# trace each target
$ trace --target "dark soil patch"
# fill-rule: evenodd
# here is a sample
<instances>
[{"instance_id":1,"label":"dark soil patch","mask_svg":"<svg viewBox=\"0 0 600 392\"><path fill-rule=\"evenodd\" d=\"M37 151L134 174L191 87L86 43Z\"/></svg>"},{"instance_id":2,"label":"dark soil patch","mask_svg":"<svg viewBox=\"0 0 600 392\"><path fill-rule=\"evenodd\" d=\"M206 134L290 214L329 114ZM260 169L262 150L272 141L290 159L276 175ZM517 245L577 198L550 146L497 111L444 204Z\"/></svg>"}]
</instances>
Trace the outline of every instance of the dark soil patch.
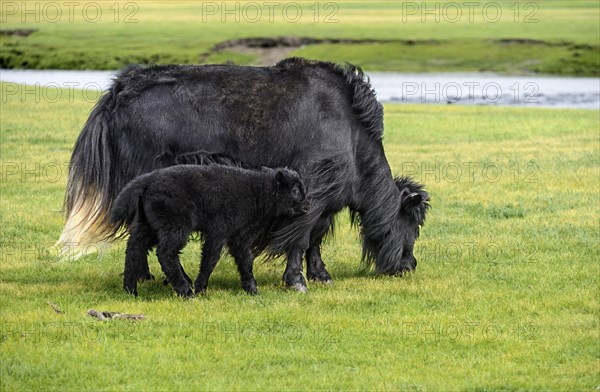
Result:
<instances>
[{"instance_id":1,"label":"dark soil patch","mask_svg":"<svg viewBox=\"0 0 600 392\"><path fill-rule=\"evenodd\" d=\"M0 35L19 37L26 37L32 34L33 33L38 31L38 29L33 28L31 29L0 29Z\"/></svg>"},{"instance_id":2,"label":"dark soil patch","mask_svg":"<svg viewBox=\"0 0 600 392\"><path fill-rule=\"evenodd\" d=\"M442 41L434 40L413 40L379 39L321 38L286 36L280 37L258 37L234 39L221 42L215 45L208 51L200 55L199 61L203 63L212 55L227 50L245 54L253 54L256 58L256 65L272 65L285 58L294 50L307 45L318 44L352 44L385 43L395 43L407 45L424 44L440 44Z\"/></svg>"},{"instance_id":3,"label":"dark soil patch","mask_svg":"<svg viewBox=\"0 0 600 392\"><path fill-rule=\"evenodd\" d=\"M505 38L503 39L499 39L491 40L491 42L507 45L531 45L546 46L555 47L568 46L573 44L571 42L561 41L554 41L556 42L540 40L524 38Z\"/></svg>"}]
</instances>

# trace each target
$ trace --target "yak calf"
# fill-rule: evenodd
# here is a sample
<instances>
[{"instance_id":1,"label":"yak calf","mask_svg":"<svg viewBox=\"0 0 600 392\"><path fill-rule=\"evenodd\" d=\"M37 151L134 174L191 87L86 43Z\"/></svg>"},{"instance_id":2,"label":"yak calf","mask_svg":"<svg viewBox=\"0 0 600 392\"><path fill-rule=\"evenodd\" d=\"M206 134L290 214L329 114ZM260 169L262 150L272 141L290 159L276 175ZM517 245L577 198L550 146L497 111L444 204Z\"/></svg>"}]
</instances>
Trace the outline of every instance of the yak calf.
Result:
<instances>
[{"instance_id":1,"label":"yak calf","mask_svg":"<svg viewBox=\"0 0 600 392\"><path fill-rule=\"evenodd\" d=\"M309 210L305 187L297 172L287 169L271 169L253 170L217 165L206 166L178 165L141 175L129 183L118 195L110 211L109 218L114 225L127 228L130 235L127 245L124 278L124 289L137 296L137 281L152 278L148 269L147 256L149 250L156 246L156 253L162 269L177 294L184 297L192 297L191 280L184 272L179 261L179 254L186 244L192 232L202 232L204 241L200 271L194 285L196 294L206 291L209 278L219 259L222 248L226 243L237 265L243 287L248 293L257 294L257 287L252 271L254 258L252 247L260 236L264 235L278 218L297 216Z\"/></svg>"}]
</instances>

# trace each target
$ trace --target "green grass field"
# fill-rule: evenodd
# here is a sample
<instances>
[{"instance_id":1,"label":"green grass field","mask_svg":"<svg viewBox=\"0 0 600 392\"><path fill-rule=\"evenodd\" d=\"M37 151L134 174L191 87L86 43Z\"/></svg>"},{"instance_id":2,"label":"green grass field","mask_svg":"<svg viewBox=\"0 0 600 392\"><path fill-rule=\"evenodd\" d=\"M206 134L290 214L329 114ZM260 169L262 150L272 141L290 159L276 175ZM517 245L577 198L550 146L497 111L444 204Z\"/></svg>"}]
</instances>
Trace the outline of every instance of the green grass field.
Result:
<instances>
[{"instance_id":1,"label":"green grass field","mask_svg":"<svg viewBox=\"0 0 600 392\"><path fill-rule=\"evenodd\" d=\"M260 61L255 52L232 49L210 54L210 49L216 44L226 40L239 38L289 36L322 38L375 39L380 43L345 43L308 45L286 54L338 61L351 61L370 71L438 72L443 71L487 71L511 74L546 74L592 76L600 76L600 6L598 1L579 0L475 2L473 7L464 2L440 1L392 1L284 2L270 8L264 5L260 10L248 5L257 2L207 2L177 1L166 4L155 1L120 2L76 2L72 9L62 3L44 1L16 2L4 1L0 14L4 34L0 36L0 68L73 69L117 69L129 63L188 63L233 61L240 64L254 64ZM27 37L9 35L9 30L30 28L38 30Z\"/></svg>"},{"instance_id":2,"label":"green grass field","mask_svg":"<svg viewBox=\"0 0 600 392\"><path fill-rule=\"evenodd\" d=\"M58 90L30 90L2 84L0 214L0 383L2 391L33 390L401 390L547 390L594 391L600 386L599 326L599 176L598 111L556 110L481 107L385 105L385 149L392 168L423 181L432 197L432 209L415 250L419 263L416 273L403 277L375 277L360 266L360 248L356 233L349 226L346 214L340 214L337 235L324 246L324 258L336 283L326 286L311 284L307 295L285 290L281 283L282 263L257 263L255 270L261 294L254 298L243 293L231 257L224 257L212 276L208 296L184 302L158 281L141 284L138 299L122 293L123 242L99 257L92 255L76 261L57 261L50 248L61 232L63 221L60 211L66 182L66 165L74 142L95 100ZM145 314L145 320L135 322L123 320L98 321L86 315L88 309ZM187 272L197 272L200 245L195 241L185 249L182 259ZM153 255L150 268L157 277L163 276ZM55 303L64 312L58 315L46 302Z\"/></svg>"}]
</instances>

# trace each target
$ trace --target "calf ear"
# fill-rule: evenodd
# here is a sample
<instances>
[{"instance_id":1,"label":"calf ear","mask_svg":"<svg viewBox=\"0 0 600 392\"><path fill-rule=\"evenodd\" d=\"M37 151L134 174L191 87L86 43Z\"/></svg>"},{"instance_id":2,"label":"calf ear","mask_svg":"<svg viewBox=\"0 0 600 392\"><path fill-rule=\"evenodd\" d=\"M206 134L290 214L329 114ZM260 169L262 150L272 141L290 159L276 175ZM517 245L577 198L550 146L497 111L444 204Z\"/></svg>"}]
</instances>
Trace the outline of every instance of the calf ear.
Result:
<instances>
[{"instance_id":1,"label":"calf ear","mask_svg":"<svg viewBox=\"0 0 600 392\"><path fill-rule=\"evenodd\" d=\"M275 176L276 185L278 189L280 189L285 188L288 184L288 178L286 174L283 170L277 170Z\"/></svg>"}]
</instances>

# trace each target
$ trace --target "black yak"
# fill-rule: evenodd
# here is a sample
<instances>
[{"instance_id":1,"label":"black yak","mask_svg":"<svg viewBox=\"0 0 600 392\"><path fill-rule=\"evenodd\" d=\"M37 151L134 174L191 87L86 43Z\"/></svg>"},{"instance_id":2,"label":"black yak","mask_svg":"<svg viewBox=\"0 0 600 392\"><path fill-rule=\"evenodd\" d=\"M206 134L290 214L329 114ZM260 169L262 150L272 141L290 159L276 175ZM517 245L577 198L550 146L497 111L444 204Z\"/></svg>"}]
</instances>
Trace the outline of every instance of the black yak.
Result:
<instances>
[{"instance_id":1,"label":"black yak","mask_svg":"<svg viewBox=\"0 0 600 392\"><path fill-rule=\"evenodd\" d=\"M76 248L84 253L87 245L116 231L105 216L117 194L134 177L152 170L176 164L178 157L200 151L224 155L250 165L291 168L299 172L305 183L311 206L309 213L297 218L270 238L269 249L272 254L285 254L288 260L283 280L290 286L306 289L302 268L302 256L306 254L308 279L326 282L331 280L321 257L320 244L332 224L332 217L347 205L360 226L363 243L363 259L369 264L374 263L376 272L387 274L401 274L416 268L413 247L428 208L428 196L422 186L404 178L393 178L383 147L383 108L359 67L291 58L270 67L248 67L225 65L188 66L130 66L122 71L91 113L76 143L71 159L65 203L67 221L59 242L68 250Z\"/></svg>"},{"instance_id":2,"label":"black yak","mask_svg":"<svg viewBox=\"0 0 600 392\"><path fill-rule=\"evenodd\" d=\"M291 217L306 213L309 207L304 186L297 173L287 169L250 170L220 165L204 166L180 165L154 171L137 177L121 191L112 205L109 215L110 222L116 227L126 227L130 235L127 245L124 278L124 290L137 295L137 281L150 277L147 261L148 250L156 246L156 253L162 269L173 288L182 297L193 297L190 279L183 270L179 261L179 255L192 232L201 232L204 238L200 271L194 286L197 294L206 291L209 278L219 259L223 245L227 245L236 262L244 290L251 294L257 294L257 286L252 272L254 259L252 248L278 217Z\"/></svg>"}]
</instances>

